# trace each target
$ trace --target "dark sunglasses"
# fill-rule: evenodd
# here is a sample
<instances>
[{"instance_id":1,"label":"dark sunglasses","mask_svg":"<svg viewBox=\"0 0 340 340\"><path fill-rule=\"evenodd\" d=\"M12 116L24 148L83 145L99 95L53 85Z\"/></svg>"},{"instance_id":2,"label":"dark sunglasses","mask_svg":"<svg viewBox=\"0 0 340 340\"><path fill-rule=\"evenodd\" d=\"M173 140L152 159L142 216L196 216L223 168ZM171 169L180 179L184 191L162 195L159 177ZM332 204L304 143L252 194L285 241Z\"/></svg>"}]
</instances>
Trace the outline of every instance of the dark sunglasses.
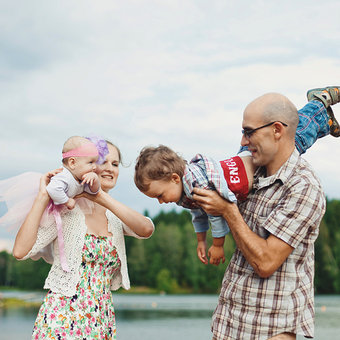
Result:
<instances>
[{"instance_id":1,"label":"dark sunglasses","mask_svg":"<svg viewBox=\"0 0 340 340\"><path fill-rule=\"evenodd\" d=\"M287 127L288 125L280 121L275 121L270 123L269 123L254 129L244 129L242 130L242 134L243 134L245 138L249 139L257 130L270 126L278 122L282 124L283 126Z\"/></svg>"}]
</instances>

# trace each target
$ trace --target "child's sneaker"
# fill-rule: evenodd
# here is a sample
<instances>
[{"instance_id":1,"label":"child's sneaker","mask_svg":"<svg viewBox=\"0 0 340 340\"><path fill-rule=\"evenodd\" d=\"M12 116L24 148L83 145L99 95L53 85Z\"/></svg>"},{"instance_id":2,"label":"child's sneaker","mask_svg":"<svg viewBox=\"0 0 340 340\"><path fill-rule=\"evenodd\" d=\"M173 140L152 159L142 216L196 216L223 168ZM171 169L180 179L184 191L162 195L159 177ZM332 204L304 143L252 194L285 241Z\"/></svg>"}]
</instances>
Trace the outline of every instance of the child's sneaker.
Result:
<instances>
[{"instance_id":1,"label":"child's sneaker","mask_svg":"<svg viewBox=\"0 0 340 340\"><path fill-rule=\"evenodd\" d=\"M340 87L326 87L324 88L320 88L312 89L307 92L307 97L308 101L315 100L321 101L324 105L327 110L327 113L329 117L330 134L335 137L340 137L340 126L335 117L332 109L330 106L340 102Z\"/></svg>"}]
</instances>

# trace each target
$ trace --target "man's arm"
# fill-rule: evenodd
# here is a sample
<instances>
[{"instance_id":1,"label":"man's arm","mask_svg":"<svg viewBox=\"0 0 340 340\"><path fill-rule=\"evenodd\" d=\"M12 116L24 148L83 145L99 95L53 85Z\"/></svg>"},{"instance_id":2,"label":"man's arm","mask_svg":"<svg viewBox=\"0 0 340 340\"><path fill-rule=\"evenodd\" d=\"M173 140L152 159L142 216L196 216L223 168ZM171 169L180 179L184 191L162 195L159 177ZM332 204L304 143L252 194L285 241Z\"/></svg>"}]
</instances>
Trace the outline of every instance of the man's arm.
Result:
<instances>
[{"instance_id":1,"label":"man's arm","mask_svg":"<svg viewBox=\"0 0 340 340\"><path fill-rule=\"evenodd\" d=\"M216 191L207 190L195 188L193 198L207 213L216 216L221 215L227 222L237 246L243 254L246 259L260 277L266 278L272 275L282 264L291 253L294 248L272 234L265 240L252 231L245 222L236 204L229 202L221 197Z\"/></svg>"}]
</instances>

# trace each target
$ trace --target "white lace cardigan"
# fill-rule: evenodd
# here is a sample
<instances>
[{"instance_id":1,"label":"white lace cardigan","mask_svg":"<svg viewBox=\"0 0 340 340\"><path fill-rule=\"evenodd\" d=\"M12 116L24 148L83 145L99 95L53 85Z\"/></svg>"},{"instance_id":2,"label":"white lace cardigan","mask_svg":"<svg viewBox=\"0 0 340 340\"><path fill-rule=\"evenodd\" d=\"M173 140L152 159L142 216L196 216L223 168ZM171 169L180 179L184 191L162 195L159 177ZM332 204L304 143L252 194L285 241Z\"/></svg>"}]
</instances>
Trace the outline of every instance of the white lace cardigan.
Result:
<instances>
[{"instance_id":1,"label":"white lace cardigan","mask_svg":"<svg viewBox=\"0 0 340 340\"><path fill-rule=\"evenodd\" d=\"M61 212L63 224L63 228L65 255L70 268L70 272L63 271L60 261L57 237L57 228L53 216L49 216L39 227L36 241L29 253L23 259L31 258L36 260L42 257L45 261L52 264L52 266L45 282L44 288L66 296L73 296L76 292L76 286L80 279L79 270L82 258L82 250L85 240L87 229L85 222L85 216L81 209L77 206L72 210L65 209ZM115 274L111 281L111 289L116 290L121 287L128 290L130 287L127 265L124 235L132 236L141 239L145 238L137 235L118 218L111 211L107 210L106 214L108 221L108 231L113 235L112 240L117 250L121 263L120 271Z\"/></svg>"}]
</instances>

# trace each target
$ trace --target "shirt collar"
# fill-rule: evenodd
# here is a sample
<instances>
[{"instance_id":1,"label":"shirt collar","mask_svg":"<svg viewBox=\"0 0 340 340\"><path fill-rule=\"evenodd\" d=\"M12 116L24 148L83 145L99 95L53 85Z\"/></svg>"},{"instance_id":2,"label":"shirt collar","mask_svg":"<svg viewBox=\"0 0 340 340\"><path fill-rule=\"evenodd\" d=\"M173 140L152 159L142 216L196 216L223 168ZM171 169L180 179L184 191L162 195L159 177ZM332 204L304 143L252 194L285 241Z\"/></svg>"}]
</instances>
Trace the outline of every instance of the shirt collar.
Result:
<instances>
[{"instance_id":1,"label":"shirt collar","mask_svg":"<svg viewBox=\"0 0 340 340\"><path fill-rule=\"evenodd\" d=\"M284 163L276 173L271 176L265 177L266 172L265 167L261 167L256 170L254 176L254 184L253 186L256 190L270 185L279 180L284 183L288 180L292 173L299 159L299 152L295 149L292 153L288 160Z\"/></svg>"}]
</instances>

